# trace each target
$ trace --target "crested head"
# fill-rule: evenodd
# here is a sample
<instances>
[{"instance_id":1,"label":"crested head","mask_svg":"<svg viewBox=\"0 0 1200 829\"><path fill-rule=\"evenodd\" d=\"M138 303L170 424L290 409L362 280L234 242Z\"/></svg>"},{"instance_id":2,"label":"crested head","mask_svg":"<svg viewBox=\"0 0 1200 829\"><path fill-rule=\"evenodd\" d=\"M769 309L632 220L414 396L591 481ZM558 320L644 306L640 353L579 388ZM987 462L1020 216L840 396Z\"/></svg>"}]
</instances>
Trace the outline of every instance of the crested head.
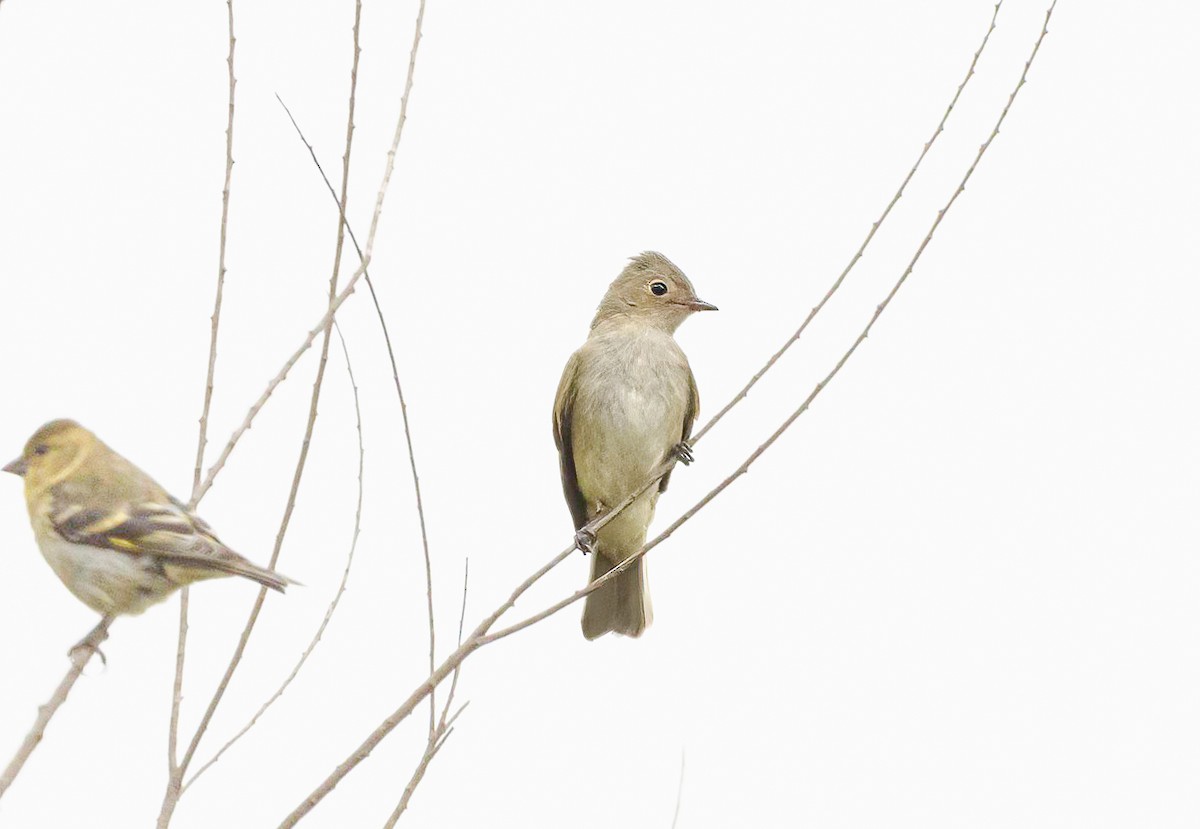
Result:
<instances>
[{"instance_id":1,"label":"crested head","mask_svg":"<svg viewBox=\"0 0 1200 829\"><path fill-rule=\"evenodd\" d=\"M685 318L698 311L716 309L716 307L698 298L690 281L682 271L661 253L648 251L634 257L609 287L598 309L592 324L592 329L607 320L620 317L638 320L673 333Z\"/></svg>"},{"instance_id":2,"label":"crested head","mask_svg":"<svg viewBox=\"0 0 1200 829\"><path fill-rule=\"evenodd\" d=\"M95 435L74 421L67 419L59 419L48 422L41 427L29 438L20 457L5 466L3 470L25 478L27 489L37 490L64 477L71 469L75 468L96 442Z\"/></svg>"}]
</instances>

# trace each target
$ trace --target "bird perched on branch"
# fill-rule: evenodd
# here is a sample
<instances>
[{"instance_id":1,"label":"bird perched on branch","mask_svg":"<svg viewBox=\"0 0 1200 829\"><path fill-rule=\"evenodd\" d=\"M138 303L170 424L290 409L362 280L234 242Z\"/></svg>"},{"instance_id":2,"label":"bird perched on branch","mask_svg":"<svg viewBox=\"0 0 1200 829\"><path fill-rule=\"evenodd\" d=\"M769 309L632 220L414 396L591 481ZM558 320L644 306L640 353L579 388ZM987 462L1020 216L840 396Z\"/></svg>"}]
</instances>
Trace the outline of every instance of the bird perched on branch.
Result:
<instances>
[{"instance_id":1,"label":"bird perched on branch","mask_svg":"<svg viewBox=\"0 0 1200 829\"><path fill-rule=\"evenodd\" d=\"M44 558L68 589L89 607L107 617L140 613L178 588L203 579L231 575L243 576L282 593L291 580L254 564L225 546L203 521L138 468L99 440L94 434L71 420L54 420L43 426L29 439L21 456L3 467L4 471L23 477L25 496L35 537Z\"/></svg>"},{"instance_id":2,"label":"bird perched on branch","mask_svg":"<svg viewBox=\"0 0 1200 829\"><path fill-rule=\"evenodd\" d=\"M591 575L593 582L643 547L659 494L667 488L669 473L593 535L584 526L634 493L663 461L673 454L687 464L692 460L687 440L699 408L698 391L688 361L672 335L681 323L694 312L718 309L698 298L688 278L661 253L645 252L635 257L610 286L599 307L586 343L571 356L564 370L554 403L553 426L564 493L577 530L577 545L592 556ZM590 640L610 632L637 638L653 620L644 559L638 560L586 597L582 620L583 635Z\"/></svg>"}]
</instances>

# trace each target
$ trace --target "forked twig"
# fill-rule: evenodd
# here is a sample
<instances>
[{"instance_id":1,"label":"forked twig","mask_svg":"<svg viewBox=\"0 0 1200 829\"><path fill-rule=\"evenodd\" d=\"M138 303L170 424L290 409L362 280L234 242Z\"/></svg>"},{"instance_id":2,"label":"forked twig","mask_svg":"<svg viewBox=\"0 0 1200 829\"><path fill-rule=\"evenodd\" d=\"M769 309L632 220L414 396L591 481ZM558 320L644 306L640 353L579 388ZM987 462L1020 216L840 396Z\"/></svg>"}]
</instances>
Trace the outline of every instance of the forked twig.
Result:
<instances>
[{"instance_id":1,"label":"forked twig","mask_svg":"<svg viewBox=\"0 0 1200 829\"><path fill-rule=\"evenodd\" d=\"M461 663L454 669L448 694L437 727L430 731L424 752L403 792L397 805L384 825L384 829L392 829L407 808L416 788L423 779L429 765L453 732L453 723L467 706L465 702L452 716L448 716L456 691L461 669ZM462 601L458 631L457 645L461 646L464 625L468 587L469 561L465 563ZM430 699L434 698L431 692Z\"/></svg>"},{"instance_id":2,"label":"forked twig","mask_svg":"<svg viewBox=\"0 0 1200 829\"><path fill-rule=\"evenodd\" d=\"M271 697L264 702L243 728L232 737L182 785L180 795L185 792L236 743L252 729L270 707L280 698L295 679L321 640L345 592L352 567L360 534L363 505L365 453L359 392L347 346L340 327L335 323L335 329L341 345L353 393L358 441L357 501L351 543L340 583L313 638L290 673Z\"/></svg>"},{"instance_id":3,"label":"forked twig","mask_svg":"<svg viewBox=\"0 0 1200 829\"><path fill-rule=\"evenodd\" d=\"M391 144L387 153L385 169L378 192L366 243L362 252L362 260L320 320L309 332L295 352L288 358L275 377L269 382L261 395L251 406L242 422L234 431L199 487L201 497L209 489L243 435L248 431L257 415L277 388L286 378L295 365L333 318L337 311L353 292L369 266L384 202L394 169L394 160L407 118L407 109L413 83L417 50L421 37L421 26L424 14L424 0L420 1L412 49L397 123Z\"/></svg>"}]
</instances>

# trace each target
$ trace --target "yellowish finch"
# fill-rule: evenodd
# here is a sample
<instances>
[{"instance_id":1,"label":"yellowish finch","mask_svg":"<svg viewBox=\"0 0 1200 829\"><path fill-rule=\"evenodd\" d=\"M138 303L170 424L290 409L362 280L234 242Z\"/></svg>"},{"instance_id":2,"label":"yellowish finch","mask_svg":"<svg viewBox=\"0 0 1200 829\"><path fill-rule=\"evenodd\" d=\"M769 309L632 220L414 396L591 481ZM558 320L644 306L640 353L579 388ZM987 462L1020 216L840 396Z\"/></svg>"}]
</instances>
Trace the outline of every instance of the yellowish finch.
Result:
<instances>
[{"instance_id":1,"label":"yellowish finch","mask_svg":"<svg viewBox=\"0 0 1200 829\"><path fill-rule=\"evenodd\" d=\"M68 589L89 607L103 615L138 614L182 586L215 576L240 575L282 592L290 580L250 562L224 545L212 532L210 527L138 468L99 440L94 434L71 420L55 420L43 426L29 439L21 456L2 468L23 478L26 501L35 537L43 556Z\"/></svg>"},{"instance_id":2,"label":"yellowish finch","mask_svg":"<svg viewBox=\"0 0 1200 829\"><path fill-rule=\"evenodd\" d=\"M686 442L699 409L698 391L688 361L672 334L693 312L717 309L698 298L688 278L661 253L646 252L635 257L610 286L599 307L586 343L568 359L554 403L553 426L564 493L577 530L630 495L672 453L688 464L692 458ZM590 640L610 632L637 638L653 620L644 558L586 597L582 620L583 635ZM643 546L658 496L668 486L668 474L595 534L577 533L577 544L587 552L592 552L591 579L599 578Z\"/></svg>"}]
</instances>

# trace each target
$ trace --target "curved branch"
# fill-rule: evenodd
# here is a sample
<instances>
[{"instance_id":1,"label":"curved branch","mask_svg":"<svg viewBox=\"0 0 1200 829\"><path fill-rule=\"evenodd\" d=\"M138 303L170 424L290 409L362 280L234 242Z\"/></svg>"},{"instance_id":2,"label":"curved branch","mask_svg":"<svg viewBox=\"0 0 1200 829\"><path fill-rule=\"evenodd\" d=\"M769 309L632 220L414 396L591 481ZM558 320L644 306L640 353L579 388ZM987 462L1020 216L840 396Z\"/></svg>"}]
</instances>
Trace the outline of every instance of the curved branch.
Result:
<instances>
[{"instance_id":1,"label":"curved branch","mask_svg":"<svg viewBox=\"0 0 1200 829\"><path fill-rule=\"evenodd\" d=\"M423 501L406 402L401 383L390 333L369 271L364 270L364 276L384 338L395 387L401 409L403 428L414 490L425 567L429 636L429 671L433 670L435 662L435 629L431 559ZM356 236L346 216L340 200L321 164L313 146L308 140L290 109L277 93L276 98L287 115L299 138L306 148L331 197L342 216L342 221L361 262L365 262L363 253ZM434 734L436 704L431 694L429 733Z\"/></svg>"}]
</instances>

